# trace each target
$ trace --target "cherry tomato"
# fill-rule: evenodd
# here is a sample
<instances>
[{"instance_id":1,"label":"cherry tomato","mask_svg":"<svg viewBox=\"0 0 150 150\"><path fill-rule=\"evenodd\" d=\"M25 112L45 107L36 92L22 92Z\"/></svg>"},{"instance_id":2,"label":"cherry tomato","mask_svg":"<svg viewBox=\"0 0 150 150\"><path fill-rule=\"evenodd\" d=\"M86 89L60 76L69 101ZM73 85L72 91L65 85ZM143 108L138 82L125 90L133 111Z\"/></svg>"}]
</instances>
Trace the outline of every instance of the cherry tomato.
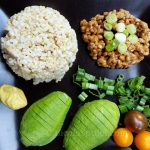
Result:
<instances>
[{"instance_id":1,"label":"cherry tomato","mask_svg":"<svg viewBox=\"0 0 150 150\"><path fill-rule=\"evenodd\" d=\"M141 131L141 132L137 134L134 141L136 146L139 150L150 150L150 132L146 131Z\"/></svg>"},{"instance_id":2,"label":"cherry tomato","mask_svg":"<svg viewBox=\"0 0 150 150\"><path fill-rule=\"evenodd\" d=\"M132 110L128 112L125 117L124 122L124 123L126 127L127 128L132 132L139 133L137 132L143 131L147 129L148 123L147 118L140 112L133 110Z\"/></svg>"},{"instance_id":3,"label":"cherry tomato","mask_svg":"<svg viewBox=\"0 0 150 150\"><path fill-rule=\"evenodd\" d=\"M120 147L126 147L130 146L133 142L133 135L132 134L128 129L124 128L119 128L114 132L113 137L113 138L117 146L118 145Z\"/></svg>"}]
</instances>

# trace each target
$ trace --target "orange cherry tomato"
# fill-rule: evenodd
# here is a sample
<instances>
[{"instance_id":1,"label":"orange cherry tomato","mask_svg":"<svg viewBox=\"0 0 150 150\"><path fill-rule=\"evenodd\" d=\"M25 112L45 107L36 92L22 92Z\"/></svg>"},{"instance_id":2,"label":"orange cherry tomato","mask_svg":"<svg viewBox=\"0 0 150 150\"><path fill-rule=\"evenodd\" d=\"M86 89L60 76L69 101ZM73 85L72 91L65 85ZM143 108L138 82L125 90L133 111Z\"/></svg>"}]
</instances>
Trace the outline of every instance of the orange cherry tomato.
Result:
<instances>
[{"instance_id":1,"label":"orange cherry tomato","mask_svg":"<svg viewBox=\"0 0 150 150\"><path fill-rule=\"evenodd\" d=\"M133 142L133 136L131 132L132 131L127 130L129 129L123 128L120 128L116 129L116 130L113 135L113 138L117 146L118 145L120 147L126 147L130 146Z\"/></svg>"},{"instance_id":2,"label":"orange cherry tomato","mask_svg":"<svg viewBox=\"0 0 150 150\"><path fill-rule=\"evenodd\" d=\"M140 150L150 150L150 132L146 131L142 131L136 135L135 138L134 142L135 142L136 147Z\"/></svg>"}]
</instances>

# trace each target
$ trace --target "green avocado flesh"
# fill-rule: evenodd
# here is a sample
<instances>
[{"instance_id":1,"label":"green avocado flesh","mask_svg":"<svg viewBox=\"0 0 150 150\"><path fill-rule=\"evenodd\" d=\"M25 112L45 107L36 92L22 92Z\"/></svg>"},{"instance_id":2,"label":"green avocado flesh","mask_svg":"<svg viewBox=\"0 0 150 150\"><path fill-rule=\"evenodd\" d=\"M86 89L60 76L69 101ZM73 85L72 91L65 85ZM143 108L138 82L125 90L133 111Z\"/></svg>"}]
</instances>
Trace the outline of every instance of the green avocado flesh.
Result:
<instances>
[{"instance_id":1,"label":"green avocado flesh","mask_svg":"<svg viewBox=\"0 0 150 150\"><path fill-rule=\"evenodd\" d=\"M70 108L72 101L70 97L64 93L59 91L51 93L40 100L31 105L25 113L22 119L20 127L20 133L21 141L26 147L31 146L42 146L47 144L54 140L59 133L61 129L67 114Z\"/></svg>"},{"instance_id":2,"label":"green avocado flesh","mask_svg":"<svg viewBox=\"0 0 150 150\"><path fill-rule=\"evenodd\" d=\"M90 102L85 104L85 105L80 107L80 108L77 112L64 136L64 148L67 150L90 150L94 148L108 140L116 128L117 128L120 116L120 113L118 108L116 104L110 101L106 100L97 100Z\"/></svg>"}]
</instances>

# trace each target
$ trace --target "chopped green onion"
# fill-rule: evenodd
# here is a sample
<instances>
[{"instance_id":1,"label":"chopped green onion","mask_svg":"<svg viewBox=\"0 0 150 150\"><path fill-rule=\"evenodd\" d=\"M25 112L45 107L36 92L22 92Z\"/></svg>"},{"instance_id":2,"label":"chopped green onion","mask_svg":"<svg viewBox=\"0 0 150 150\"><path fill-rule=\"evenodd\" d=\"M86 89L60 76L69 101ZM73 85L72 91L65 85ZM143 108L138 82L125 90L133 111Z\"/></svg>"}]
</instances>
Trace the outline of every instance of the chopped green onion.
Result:
<instances>
[{"instance_id":1,"label":"chopped green onion","mask_svg":"<svg viewBox=\"0 0 150 150\"><path fill-rule=\"evenodd\" d=\"M106 78L104 78L104 83L108 83L110 85L114 85L115 84L115 80L110 79Z\"/></svg>"},{"instance_id":2,"label":"chopped green onion","mask_svg":"<svg viewBox=\"0 0 150 150\"><path fill-rule=\"evenodd\" d=\"M80 75L76 75L75 81L79 81L77 82L82 81L82 77Z\"/></svg>"},{"instance_id":3,"label":"chopped green onion","mask_svg":"<svg viewBox=\"0 0 150 150\"><path fill-rule=\"evenodd\" d=\"M116 26L116 31L119 32L123 32L125 29L125 24L123 23L117 23Z\"/></svg>"},{"instance_id":4,"label":"chopped green onion","mask_svg":"<svg viewBox=\"0 0 150 150\"><path fill-rule=\"evenodd\" d=\"M122 86L117 89L119 90L115 90L117 91L115 92L121 96L125 96L126 95L125 88Z\"/></svg>"},{"instance_id":5,"label":"chopped green onion","mask_svg":"<svg viewBox=\"0 0 150 150\"><path fill-rule=\"evenodd\" d=\"M93 84L90 83L89 85L89 89L97 90L98 89L97 85Z\"/></svg>"},{"instance_id":6,"label":"chopped green onion","mask_svg":"<svg viewBox=\"0 0 150 150\"><path fill-rule=\"evenodd\" d=\"M103 86L103 80L99 80L98 88L99 86L100 90Z\"/></svg>"},{"instance_id":7,"label":"chopped green onion","mask_svg":"<svg viewBox=\"0 0 150 150\"><path fill-rule=\"evenodd\" d=\"M134 100L134 97L130 96L128 97L129 99L129 101L133 102L137 102L135 98Z\"/></svg>"},{"instance_id":8,"label":"chopped green onion","mask_svg":"<svg viewBox=\"0 0 150 150\"><path fill-rule=\"evenodd\" d=\"M149 106L145 105L148 103L146 102L150 102L150 88L145 87L144 84L145 76L141 76L133 78L129 80L125 83L124 80L124 75L120 74L117 78L118 79L114 80L106 78L102 78L96 79L93 75L86 73L84 69L80 68L78 68L77 74L74 74L73 77L73 82L81 87L86 90L93 95L99 98L99 99L103 99L106 95L110 95L110 96L114 95L115 92L118 97L119 97L119 108L121 113L124 113L130 110L134 109L138 111L143 111L146 116L149 117L150 117L150 110ZM85 101L88 95L84 92L82 92L78 97L81 101Z\"/></svg>"},{"instance_id":9,"label":"chopped green onion","mask_svg":"<svg viewBox=\"0 0 150 150\"><path fill-rule=\"evenodd\" d=\"M116 81L119 82L123 82L124 78L118 77L117 77Z\"/></svg>"},{"instance_id":10,"label":"chopped green onion","mask_svg":"<svg viewBox=\"0 0 150 150\"><path fill-rule=\"evenodd\" d=\"M128 38L129 42L133 44L136 44L138 41L139 40L137 36L135 35L130 35Z\"/></svg>"},{"instance_id":11,"label":"chopped green onion","mask_svg":"<svg viewBox=\"0 0 150 150\"><path fill-rule=\"evenodd\" d=\"M145 88L145 86L143 85L141 85L141 90L144 94Z\"/></svg>"},{"instance_id":12,"label":"chopped green onion","mask_svg":"<svg viewBox=\"0 0 150 150\"><path fill-rule=\"evenodd\" d=\"M140 90L137 90L133 91L133 97L137 98L137 96L138 98L140 94Z\"/></svg>"},{"instance_id":13,"label":"chopped green onion","mask_svg":"<svg viewBox=\"0 0 150 150\"><path fill-rule=\"evenodd\" d=\"M113 24L117 22L117 16L115 14L111 13L107 16L105 17L107 18L105 18L108 23Z\"/></svg>"},{"instance_id":14,"label":"chopped green onion","mask_svg":"<svg viewBox=\"0 0 150 150\"><path fill-rule=\"evenodd\" d=\"M81 85L77 82L76 82L75 78L75 74L73 74L73 83L81 87Z\"/></svg>"},{"instance_id":15,"label":"chopped green onion","mask_svg":"<svg viewBox=\"0 0 150 150\"><path fill-rule=\"evenodd\" d=\"M106 51L109 52L116 50L115 49L111 44L107 44L105 48Z\"/></svg>"},{"instance_id":16,"label":"chopped green onion","mask_svg":"<svg viewBox=\"0 0 150 150\"><path fill-rule=\"evenodd\" d=\"M77 97L83 102L87 99L88 95L84 92L83 92Z\"/></svg>"},{"instance_id":17,"label":"chopped green onion","mask_svg":"<svg viewBox=\"0 0 150 150\"><path fill-rule=\"evenodd\" d=\"M98 87L99 81L99 79L95 79L95 83Z\"/></svg>"},{"instance_id":18,"label":"chopped green onion","mask_svg":"<svg viewBox=\"0 0 150 150\"><path fill-rule=\"evenodd\" d=\"M127 47L125 43L120 43L118 47L118 52L121 54L125 54L127 51Z\"/></svg>"},{"instance_id":19,"label":"chopped green onion","mask_svg":"<svg viewBox=\"0 0 150 150\"><path fill-rule=\"evenodd\" d=\"M106 93L106 95L108 95L112 96L114 93L112 90L107 90Z\"/></svg>"},{"instance_id":20,"label":"chopped green onion","mask_svg":"<svg viewBox=\"0 0 150 150\"><path fill-rule=\"evenodd\" d=\"M136 77L129 80L128 81L127 83L129 88L130 88L130 90L135 92L136 91L140 89L141 89L142 86L145 78L146 77L142 76L140 77Z\"/></svg>"},{"instance_id":21,"label":"chopped green onion","mask_svg":"<svg viewBox=\"0 0 150 150\"><path fill-rule=\"evenodd\" d=\"M113 41L112 39L112 44L115 49L118 47L119 43L119 41L115 39Z\"/></svg>"},{"instance_id":22,"label":"chopped green onion","mask_svg":"<svg viewBox=\"0 0 150 150\"><path fill-rule=\"evenodd\" d=\"M77 75L82 77L82 75L83 77L85 73L80 71L76 73L78 74Z\"/></svg>"},{"instance_id":23,"label":"chopped green onion","mask_svg":"<svg viewBox=\"0 0 150 150\"><path fill-rule=\"evenodd\" d=\"M129 96L131 95L131 90L128 88L126 88L126 95Z\"/></svg>"},{"instance_id":24,"label":"chopped green onion","mask_svg":"<svg viewBox=\"0 0 150 150\"><path fill-rule=\"evenodd\" d=\"M127 30L130 34L135 34L136 32L136 26L134 24L130 24L126 26Z\"/></svg>"},{"instance_id":25,"label":"chopped green onion","mask_svg":"<svg viewBox=\"0 0 150 150\"><path fill-rule=\"evenodd\" d=\"M142 85L146 77L145 76L141 76L137 79L139 79L138 84L139 82L141 86Z\"/></svg>"},{"instance_id":26,"label":"chopped green onion","mask_svg":"<svg viewBox=\"0 0 150 150\"><path fill-rule=\"evenodd\" d=\"M104 78L104 80L103 89L106 90L109 88L107 87L113 86L115 84L115 80L107 79L109 78Z\"/></svg>"},{"instance_id":27,"label":"chopped green onion","mask_svg":"<svg viewBox=\"0 0 150 150\"><path fill-rule=\"evenodd\" d=\"M144 90L145 94L150 95L150 88L145 88L145 92Z\"/></svg>"},{"instance_id":28,"label":"chopped green onion","mask_svg":"<svg viewBox=\"0 0 150 150\"><path fill-rule=\"evenodd\" d=\"M149 105L148 107L144 107L144 111L143 112L146 117L150 117L150 110Z\"/></svg>"},{"instance_id":29,"label":"chopped green onion","mask_svg":"<svg viewBox=\"0 0 150 150\"><path fill-rule=\"evenodd\" d=\"M104 24L104 28L109 31L112 30L112 24L109 23L105 21Z\"/></svg>"},{"instance_id":30,"label":"chopped green onion","mask_svg":"<svg viewBox=\"0 0 150 150\"><path fill-rule=\"evenodd\" d=\"M144 99L147 101L149 98L149 97L145 95L141 98Z\"/></svg>"},{"instance_id":31,"label":"chopped green onion","mask_svg":"<svg viewBox=\"0 0 150 150\"><path fill-rule=\"evenodd\" d=\"M115 38L114 40L113 40L108 44L107 44L105 48L107 52L109 52L114 51L117 47L119 43Z\"/></svg>"},{"instance_id":32,"label":"chopped green onion","mask_svg":"<svg viewBox=\"0 0 150 150\"><path fill-rule=\"evenodd\" d=\"M115 39L119 41L119 43L125 43L126 41L126 35L123 33L116 33L115 35Z\"/></svg>"},{"instance_id":33,"label":"chopped green onion","mask_svg":"<svg viewBox=\"0 0 150 150\"><path fill-rule=\"evenodd\" d=\"M94 91L89 90L89 93L93 95L94 96L99 98L100 94L100 92L98 90ZM97 92L97 94L94 93Z\"/></svg>"},{"instance_id":34,"label":"chopped green onion","mask_svg":"<svg viewBox=\"0 0 150 150\"><path fill-rule=\"evenodd\" d=\"M124 105L120 105L118 106L119 108L121 113L123 114L127 112L128 112L128 110L126 106Z\"/></svg>"},{"instance_id":35,"label":"chopped green onion","mask_svg":"<svg viewBox=\"0 0 150 150\"><path fill-rule=\"evenodd\" d=\"M142 106L138 105L136 108L136 110L142 112L144 109Z\"/></svg>"},{"instance_id":36,"label":"chopped green onion","mask_svg":"<svg viewBox=\"0 0 150 150\"><path fill-rule=\"evenodd\" d=\"M102 99L107 95L104 93L103 93L99 95L99 98Z\"/></svg>"},{"instance_id":37,"label":"chopped green onion","mask_svg":"<svg viewBox=\"0 0 150 150\"><path fill-rule=\"evenodd\" d=\"M103 87L103 80L99 79L96 79L95 82L98 87L98 88L102 89Z\"/></svg>"},{"instance_id":38,"label":"chopped green onion","mask_svg":"<svg viewBox=\"0 0 150 150\"><path fill-rule=\"evenodd\" d=\"M82 89L88 89L89 86L87 82L82 82Z\"/></svg>"},{"instance_id":39,"label":"chopped green onion","mask_svg":"<svg viewBox=\"0 0 150 150\"><path fill-rule=\"evenodd\" d=\"M125 95L126 93L125 86L124 88L125 83L123 82L117 82L115 85L115 92L119 95Z\"/></svg>"},{"instance_id":40,"label":"chopped green onion","mask_svg":"<svg viewBox=\"0 0 150 150\"><path fill-rule=\"evenodd\" d=\"M86 78L82 78L82 82L88 82L88 80Z\"/></svg>"},{"instance_id":41,"label":"chopped green onion","mask_svg":"<svg viewBox=\"0 0 150 150\"><path fill-rule=\"evenodd\" d=\"M119 74L118 77L119 78L120 78L124 79L124 75L123 74Z\"/></svg>"},{"instance_id":42,"label":"chopped green onion","mask_svg":"<svg viewBox=\"0 0 150 150\"><path fill-rule=\"evenodd\" d=\"M142 97L139 103L140 105L144 106L146 104L146 100L143 98Z\"/></svg>"},{"instance_id":43,"label":"chopped green onion","mask_svg":"<svg viewBox=\"0 0 150 150\"><path fill-rule=\"evenodd\" d=\"M103 86L102 90L103 88L103 90L107 90L107 89L109 85L109 83L104 83Z\"/></svg>"},{"instance_id":44,"label":"chopped green onion","mask_svg":"<svg viewBox=\"0 0 150 150\"><path fill-rule=\"evenodd\" d=\"M149 108L149 105L147 105L143 106L144 110L146 108Z\"/></svg>"},{"instance_id":45,"label":"chopped green onion","mask_svg":"<svg viewBox=\"0 0 150 150\"><path fill-rule=\"evenodd\" d=\"M115 87L113 86L109 86L108 85L107 90L114 91Z\"/></svg>"},{"instance_id":46,"label":"chopped green onion","mask_svg":"<svg viewBox=\"0 0 150 150\"><path fill-rule=\"evenodd\" d=\"M98 88L98 86L94 84L86 82L82 82L82 89L90 89L97 90Z\"/></svg>"},{"instance_id":47,"label":"chopped green onion","mask_svg":"<svg viewBox=\"0 0 150 150\"><path fill-rule=\"evenodd\" d=\"M82 76L84 76L85 72L85 70L79 67L78 68L77 75Z\"/></svg>"},{"instance_id":48,"label":"chopped green onion","mask_svg":"<svg viewBox=\"0 0 150 150\"><path fill-rule=\"evenodd\" d=\"M104 82L107 83L109 83L113 81L114 80L107 79L109 78L104 78Z\"/></svg>"},{"instance_id":49,"label":"chopped green onion","mask_svg":"<svg viewBox=\"0 0 150 150\"><path fill-rule=\"evenodd\" d=\"M91 75L92 74L85 73L84 78L88 80L89 81L94 81L95 80L95 76Z\"/></svg>"},{"instance_id":50,"label":"chopped green onion","mask_svg":"<svg viewBox=\"0 0 150 150\"><path fill-rule=\"evenodd\" d=\"M104 36L106 40L112 40L114 36L113 32L111 31L104 31Z\"/></svg>"},{"instance_id":51,"label":"chopped green onion","mask_svg":"<svg viewBox=\"0 0 150 150\"><path fill-rule=\"evenodd\" d=\"M118 81L116 82L123 82L124 78L124 76L125 75L121 74L119 75L118 75L116 80Z\"/></svg>"},{"instance_id":52,"label":"chopped green onion","mask_svg":"<svg viewBox=\"0 0 150 150\"><path fill-rule=\"evenodd\" d=\"M127 38L129 35L129 33L127 29L126 28L123 32L126 36Z\"/></svg>"},{"instance_id":53,"label":"chopped green onion","mask_svg":"<svg viewBox=\"0 0 150 150\"><path fill-rule=\"evenodd\" d=\"M130 101L129 102L128 101L126 105L129 110L132 110L135 106L134 102Z\"/></svg>"},{"instance_id":54,"label":"chopped green onion","mask_svg":"<svg viewBox=\"0 0 150 150\"><path fill-rule=\"evenodd\" d=\"M147 96L143 96L140 101L141 106L142 105L146 105L145 104L148 99L148 97Z\"/></svg>"},{"instance_id":55,"label":"chopped green onion","mask_svg":"<svg viewBox=\"0 0 150 150\"><path fill-rule=\"evenodd\" d=\"M128 97L121 96L119 99L119 103L121 104L125 104L129 101Z\"/></svg>"},{"instance_id":56,"label":"chopped green onion","mask_svg":"<svg viewBox=\"0 0 150 150\"><path fill-rule=\"evenodd\" d=\"M146 77L144 76L140 76L139 78L138 76L138 81L136 85L136 89L139 89L137 90L141 89L143 84Z\"/></svg>"}]
</instances>

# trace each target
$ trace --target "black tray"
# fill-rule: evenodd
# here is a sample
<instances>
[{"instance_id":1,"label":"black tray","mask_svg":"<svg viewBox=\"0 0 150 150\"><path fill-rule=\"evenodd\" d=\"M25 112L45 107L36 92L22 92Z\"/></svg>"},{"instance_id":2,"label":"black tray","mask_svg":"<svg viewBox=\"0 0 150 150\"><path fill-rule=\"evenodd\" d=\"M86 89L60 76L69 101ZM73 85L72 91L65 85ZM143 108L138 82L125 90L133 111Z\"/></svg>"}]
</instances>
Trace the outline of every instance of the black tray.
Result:
<instances>
[{"instance_id":1,"label":"black tray","mask_svg":"<svg viewBox=\"0 0 150 150\"><path fill-rule=\"evenodd\" d=\"M61 82L57 84L53 82L41 84L33 86L31 81L26 81L19 77L14 74L6 64L2 57L0 53L0 85L6 83L15 85L20 88L23 89L28 99L28 107L34 102L40 98L53 91L58 90L63 91L67 93L71 96L73 100L73 104L68 115L62 130L61 135L56 138L53 142L45 146L41 147L36 147L26 148L20 143L19 138L18 131L21 118L27 107L18 111L13 111L9 109L2 104L0 104L0 150L26 150L24 149L33 150L62 150L63 133L67 128L72 118L80 105L79 99L77 101L77 96L80 92L79 88L72 83L72 75L76 72L78 64L79 65L84 68L90 73L94 75L99 76L106 77L114 79L117 75L121 73L125 75L126 79L134 77L140 75L146 76L146 85L150 85L150 56L146 57L143 61L138 64L134 65L128 69L107 69L98 67L94 61L92 61L87 52L86 46L81 38L81 34L79 28L79 24L80 20L84 18L89 19L93 16L104 11L110 11L108 10L123 8L128 10L134 15L140 18L150 24L150 17L149 13L150 5L150 1L148 0L142 1L144 0L0 0L0 36L1 36L8 17L18 12L23 9L27 6L34 5L42 5L51 7L59 11L69 20L71 25L76 31L78 37L79 51L77 55L77 58L73 66L67 73ZM111 139L94 150L130 150L131 148L117 148ZM135 149L134 147L131 149Z\"/></svg>"}]
</instances>

